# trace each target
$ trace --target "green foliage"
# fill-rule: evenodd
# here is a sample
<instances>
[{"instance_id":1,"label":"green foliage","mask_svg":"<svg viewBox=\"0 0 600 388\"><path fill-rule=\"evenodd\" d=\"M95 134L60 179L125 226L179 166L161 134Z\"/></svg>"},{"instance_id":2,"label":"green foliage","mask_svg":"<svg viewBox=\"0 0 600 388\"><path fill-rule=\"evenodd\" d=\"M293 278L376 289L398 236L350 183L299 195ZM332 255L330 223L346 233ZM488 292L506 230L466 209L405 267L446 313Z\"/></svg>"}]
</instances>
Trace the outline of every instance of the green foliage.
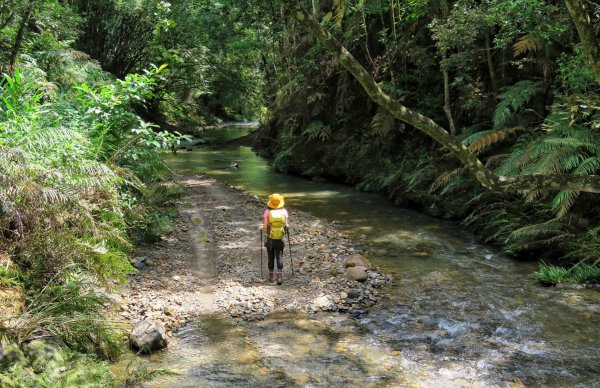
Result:
<instances>
[{"instance_id":1,"label":"green foliage","mask_svg":"<svg viewBox=\"0 0 600 388\"><path fill-rule=\"evenodd\" d=\"M600 283L600 267L596 265L591 265L581 262L579 262L573 266L570 270L574 282L580 284L587 283L591 283L596 284Z\"/></svg>"},{"instance_id":2,"label":"green foliage","mask_svg":"<svg viewBox=\"0 0 600 388\"><path fill-rule=\"evenodd\" d=\"M0 368L0 385L4 387L50 387L65 386L108 387L117 386L117 384L107 367L106 362L99 360L95 357L76 353L56 344L36 340L25 346L24 351L18 350L20 354L15 362L4 368ZM15 345L9 345L3 349L11 349Z\"/></svg>"},{"instance_id":3,"label":"green foliage","mask_svg":"<svg viewBox=\"0 0 600 388\"><path fill-rule=\"evenodd\" d=\"M21 344L37 338L50 337L55 338L71 349L105 358L115 358L121 351L120 336L115 326L111 325L104 317L105 307L108 303L108 299L94 291L95 284L90 277L80 272L69 270L60 276L56 276L41 290L30 297L25 311L17 317L11 317L9 325L6 329L12 339Z\"/></svg>"},{"instance_id":4,"label":"green foliage","mask_svg":"<svg viewBox=\"0 0 600 388\"><path fill-rule=\"evenodd\" d=\"M566 259L570 262L582 263L594 266L598 266L600 264L600 260L598 257L598 252L600 249L600 227L589 228L585 233L580 233L574 236L573 240L569 247L570 248L566 255Z\"/></svg>"},{"instance_id":5,"label":"green foliage","mask_svg":"<svg viewBox=\"0 0 600 388\"><path fill-rule=\"evenodd\" d=\"M19 49L15 68L1 68L0 91L0 256L0 284L28 297L22 315L9 317L1 331L2 341L10 340L20 344L24 353L22 361L0 366L0 386L109 386L114 384L103 360L113 359L121 352L122 334L104 315L110 301L95 291L124 278L132 268L129 262L132 240L168 232L178 189L166 183L168 171L159 154L184 138L177 133L164 133L134 112L147 111L156 100L161 98L174 73L164 66L156 67L144 61L158 52L158 45L173 26L165 16L169 9L156 10L154 2L89 1L69 2L54 0L23 2L9 0L0 3L0 58L4 64L15 46ZM88 55L99 53L74 50L73 41L78 40L80 49L90 28L100 32L106 26L119 26L93 44L108 48L105 57L93 55L113 69L137 68L139 73L118 72L120 79L106 72ZM16 46L20 17L33 4L31 19L25 27L22 45ZM113 20L107 25L93 25L107 9L116 12L103 15ZM177 52L170 56L175 63L180 56L191 62L193 54ZM153 44L135 34L149 27ZM120 43L105 45L106 39L119 36ZM24 344L37 344L39 338L50 339L38 348ZM143 3L153 5L148 8L136 8ZM89 6L94 12L79 12ZM43 353L49 355L48 360L38 356Z\"/></svg>"},{"instance_id":6,"label":"green foliage","mask_svg":"<svg viewBox=\"0 0 600 388\"><path fill-rule=\"evenodd\" d=\"M145 382L146 383L157 377L162 376L176 375L176 373L169 370L159 369L149 370L147 365L142 365L129 372L128 373L126 380L124 384L125 387L143 387Z\"/></svg>"},{"instance_id":7,"label":"green foliage","mask_svg":"<svg viewBox=\"0 0 600 388\"><path fill-rule=\"evenodd\" d=\"M579 262L570 268L547 264L543 262L540 265L539 270L535 273L535 277L538 282L543 285L556 285L562 283L583 284L587 283L598 284L600 281L600 267Z\"/></svg>"},{"instance_id":8,"label":"green foliage","mask_svg":"<svg viewBox=\"0 0 600 388\"><path fill-rule=\"evenodd\" d=\"M593 123L588 122L589 118L583 116L575 110L567 110L563 104L555 104L552 112L546 119L543 125L545 130L532 139L515 144L511 153L503 162L497 170L499 174L513 175L518 174L539 174L568 173L578 175L587 175L596 174L600 165L600 161L597 156L600 151L600 138L598 133L589 130L586 126L594 125L595 119L592 115ZM579 193L565 190L558 193L552 201L552 208L559 218L565 216L574 203Z\"/></svg>"},{"instance_id":9,"label":"green foliage","mask_svg":"<svg viewBox=\"0 0 600 388\"><path fill-rule=\"evenodd\" d=\"M536 82L528 80L522 80L509 87L505 88L504 91L497 96L500 101L496 107L493 118L493 123L494 129L498 129L507 123L509 119L515 115L520 110L540 91L541 82Z\"/></svg>"},{"instance_id":10,"label":"green foliage","mask_svg":"<svg viewBox=\"0 0 600 388\"><path fill-rule=\"evenodd\" d=\"M559 7L550 3L539 0L504 0L490 3L487 18L498 26L499 30L494 39L497 48L506 48L511 46L519 36L527 35L539 38L550 43L559 41L568 30L567 27L569 24L568 15Z\"/></svg>"},{"instance_id":11,"label":"green foliage","mask_svg":"<svg viewBox=\"0 0 600 388\"><path fill-rule=\"evenodd\" d=\"M558 73L557 80L563 93L568 94L586 94L594 91L597 86L589 61L585 54L581 44L577 44L574 48L574 51L572 55L565 53L561 54L557 61L558 67Z\"/></svg>"},{"instance_id":12,"label":"green foliage","mask_svg":"<svg viewBox=\"0 0 600 388\"><path fill-rule=\"evenodd\" d=\"M303 130L303 135L307 135L309 140L313 140L317 139L323 142L327 141L331 135L331 128L327 125L320 121L313 121Z\"/></svg>"},{"instance_id":13,"label":"green foliage","mask_svg":"<svg viewBox=\"0 0 600 388\"><path fill-rule=\"evenodd\" d=\"M18 271L12 268L8 267L0 266L0 287L5 286L12 286L19 285L23 282L22 274Z\"/></svg>"},{"instance_id":14,"label":"green foliage","mask_svg":"<svg viewBox=\"0 0 600 388\"><path fill-rule=\"evenodd\" d=\"M168 235L173 231L171 221L176 213L176 205L183 191L182 187L170 184L166 182L157 182L142 187L136 195L130 195L130 193L122 193L121 199L125 205L125 216L128 221L128 225L131 235L135 241L155 241L161 236Z\"/></svg>"},{"instance_id":15,"label":"green foliage","mask_svg":"<svg viewBox=\"0 0 600 388\"><path fill-rule=\"evenodd\" d=\"M169 71L164 73L165 79L154 99L147 108L150 113L171 122L194 125L226 119L255 119L262 106L263 77L260 68L262 62L261 55L267 43L261 33L267 26L259 24L253 13L246 12L247 3L241 6L234 0L222 1L184 0L175 2L145 0L132 2L115 0L75 2L77 10L85 19L83 31L77 42L77 48L98 59L103 68L120 77L132 72L139 72L153 63L164 63L169 65Z\"/></svg>"},{"instance_id":16,"label":"green foliage","mask_svg":"<svg viewBox=\"0 0 600 388\"><path fill-rule=\"evenodd\" d=\"M130 105L152 96L152 89L162 68L154 68L141 75L132 75L94 90L85 84L76 87L73 100L64 95L59 99L42 101L44 94L38 82L17 70L13 77L6 77L0 93L0 110L6 113L0 121L0 152L4 156L0 161L3 185L0 191L3 211L0 215L0 225L19 237L0 241L6 252L16 252L17 262L29 270L31 282L59 271L62 266L74 261L104 277L122 278L130 268L126 254L130 248L126 235L127 227L118 193L128 189L143 197L145 182L157 181L168 170L158 154L180 139L179 135L155 131L153 126L141 120L130 111ZM137 214L150 214L151 210L142 211L140 206ZM163 225L169 222L163 216L162 231L169 229ZM143 200L144 204L150 209L150 200ZM47 249L55 243L59 249ZM49 225L55 231L48 235Z\"/></svg>"},{"instance_id":17,"label":"green foliage","mask_svg":"<svg viewBox=\"0 0 600 388\"><path fill-rule=\"evenodd\" d=\"M555 285L561 283L568 282L571 278L569 270L563 267L547 264L541 262L539 270L535 273L535 277L538 282L543 285Z\"/></svg>"}]
</instances>

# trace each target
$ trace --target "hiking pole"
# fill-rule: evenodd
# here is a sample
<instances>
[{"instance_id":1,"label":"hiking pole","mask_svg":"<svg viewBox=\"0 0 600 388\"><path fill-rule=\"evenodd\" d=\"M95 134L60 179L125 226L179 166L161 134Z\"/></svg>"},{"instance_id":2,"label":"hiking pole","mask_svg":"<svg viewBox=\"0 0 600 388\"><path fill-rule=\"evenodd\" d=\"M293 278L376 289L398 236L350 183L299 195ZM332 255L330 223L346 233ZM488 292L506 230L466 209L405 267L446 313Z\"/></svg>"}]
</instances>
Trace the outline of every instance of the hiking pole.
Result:
<instances>
[{"instance_id":1,"label":"hiking pole","mask_svg":"<svg viewBox=\"0 0 600 388\"><path fill-rule=\"evenodd\" d=\"M292 276L294 273L293 263L291 247L290 238L289 228L286 228L286 231L288 239L288 245L290 254L290 258L291 264Z\"/></svg>"},{"instance_id":2,"label":"hiking pole","mask_svg":"<svg viewBox=\"0 0 600 388\"><path fill-rule=\"evenodd\" d=\"M263 276L263 243L262 245L263 239L263 231L261 228L260 233L260 254L261 260L260 265L260 269L261 279Z\"/></svg>"}]
</instances>

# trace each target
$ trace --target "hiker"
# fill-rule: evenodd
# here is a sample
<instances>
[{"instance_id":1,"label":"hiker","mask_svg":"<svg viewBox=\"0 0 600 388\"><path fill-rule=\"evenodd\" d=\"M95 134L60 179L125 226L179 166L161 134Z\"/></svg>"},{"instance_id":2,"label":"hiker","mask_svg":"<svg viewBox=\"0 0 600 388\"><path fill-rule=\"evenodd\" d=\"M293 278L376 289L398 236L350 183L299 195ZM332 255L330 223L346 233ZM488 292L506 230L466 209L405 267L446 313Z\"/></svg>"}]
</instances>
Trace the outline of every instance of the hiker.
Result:
<instances>
[{"instance_id":1,"label":"hiker","mask_svg":"<svg viewBox=\"0 0 600 388\"><path fill-rule=\"evenodd\" d=\"M263 221L262 230L266 232L265 246L268 254L269 282L273 282L275 274L278 286L282 284L283 270L283 264L284 236L289 226L288 221L289 217L287 211L284 207L284 198L281 194L274 193L268 197L267 208L263 215ZM275 258L277 262L277 269L275 272Z\"/></svg>"}]
</instances>

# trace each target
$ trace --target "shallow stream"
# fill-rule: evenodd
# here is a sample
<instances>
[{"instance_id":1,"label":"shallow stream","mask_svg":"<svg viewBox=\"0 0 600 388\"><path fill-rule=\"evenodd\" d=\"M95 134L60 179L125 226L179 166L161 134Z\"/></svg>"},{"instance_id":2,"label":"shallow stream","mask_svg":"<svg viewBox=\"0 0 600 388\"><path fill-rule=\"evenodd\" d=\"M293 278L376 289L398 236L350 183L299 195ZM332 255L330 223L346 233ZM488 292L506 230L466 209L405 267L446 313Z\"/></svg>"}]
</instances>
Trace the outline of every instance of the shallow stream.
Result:
<instances>
[{"instance_id":1,"label":"shallow stream","mask_svg":"<svg viewBox=\"0 0 600 388\"><path fill-rule=\"evenodd\" d=\"M249 128L233 127L206 132L207 145L166 157L174 169L180 173L201 172L265 198L274 191L285 195L292 222L294 209L301 209L321 218L333 221L365 249L370 260L384 272L393 273L396 280L388 290L390 297L370 310L353 316L329 315L314 317L306 315L277 315L261 322L241 325L232 320L214 316L204 317L182 329L169 349L150 357L149 369L164 368L179 373L154 380L150 386L417 386L428 387L495 386L532 386L581 387L600 386L600 292L587 289L554 289L537 286L532 277L537 264L519 262L504 256L495 249L479 243L458 225L394 206L378 195L362 193L345 186L310 181L272 172L267 162L243 146L222 145L224 141L246 134Z\"/></svg>"}]
</instances>

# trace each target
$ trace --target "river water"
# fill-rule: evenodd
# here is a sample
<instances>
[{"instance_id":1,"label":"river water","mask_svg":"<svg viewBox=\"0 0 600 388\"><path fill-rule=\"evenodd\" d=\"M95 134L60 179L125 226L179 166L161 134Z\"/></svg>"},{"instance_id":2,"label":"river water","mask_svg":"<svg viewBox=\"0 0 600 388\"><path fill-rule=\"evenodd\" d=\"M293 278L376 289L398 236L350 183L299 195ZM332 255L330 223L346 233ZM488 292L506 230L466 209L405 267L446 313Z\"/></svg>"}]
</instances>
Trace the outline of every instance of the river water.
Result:
<instances>
[{"instance_id":1,"label":"river water","mask_svg":"<svg viewBox=\"0 0 600 388\"><path fill-rule=\"evenodd\" d=\"M240 325L234 321L216 316L205 316L179 331L175 346L150 358L150 368L164 368L178 373L152 381L151 386L398 386L447 387L477 386L488 387L583 387L600 386L600 292L588 289L556 289L537 286L532 276L538 264L520 262L506 257L493 248L479 243L458 225L394 206L378 195L362 193L341 185L311 181L273 172L266 161L244 146L223 145L224 141L249 133L248 127L219 128L205 134L209 145L167 156L168 162L179 173L202 172L265 198L274 191L285 195L292 222L294 209L301 209L321 218L335 221L342 230L363 246L369 259L383 271L394 274L396 281L388 290L389 298L368 311L350 316L277 315L258 323Z\"/></svg>"}]
</instances>

